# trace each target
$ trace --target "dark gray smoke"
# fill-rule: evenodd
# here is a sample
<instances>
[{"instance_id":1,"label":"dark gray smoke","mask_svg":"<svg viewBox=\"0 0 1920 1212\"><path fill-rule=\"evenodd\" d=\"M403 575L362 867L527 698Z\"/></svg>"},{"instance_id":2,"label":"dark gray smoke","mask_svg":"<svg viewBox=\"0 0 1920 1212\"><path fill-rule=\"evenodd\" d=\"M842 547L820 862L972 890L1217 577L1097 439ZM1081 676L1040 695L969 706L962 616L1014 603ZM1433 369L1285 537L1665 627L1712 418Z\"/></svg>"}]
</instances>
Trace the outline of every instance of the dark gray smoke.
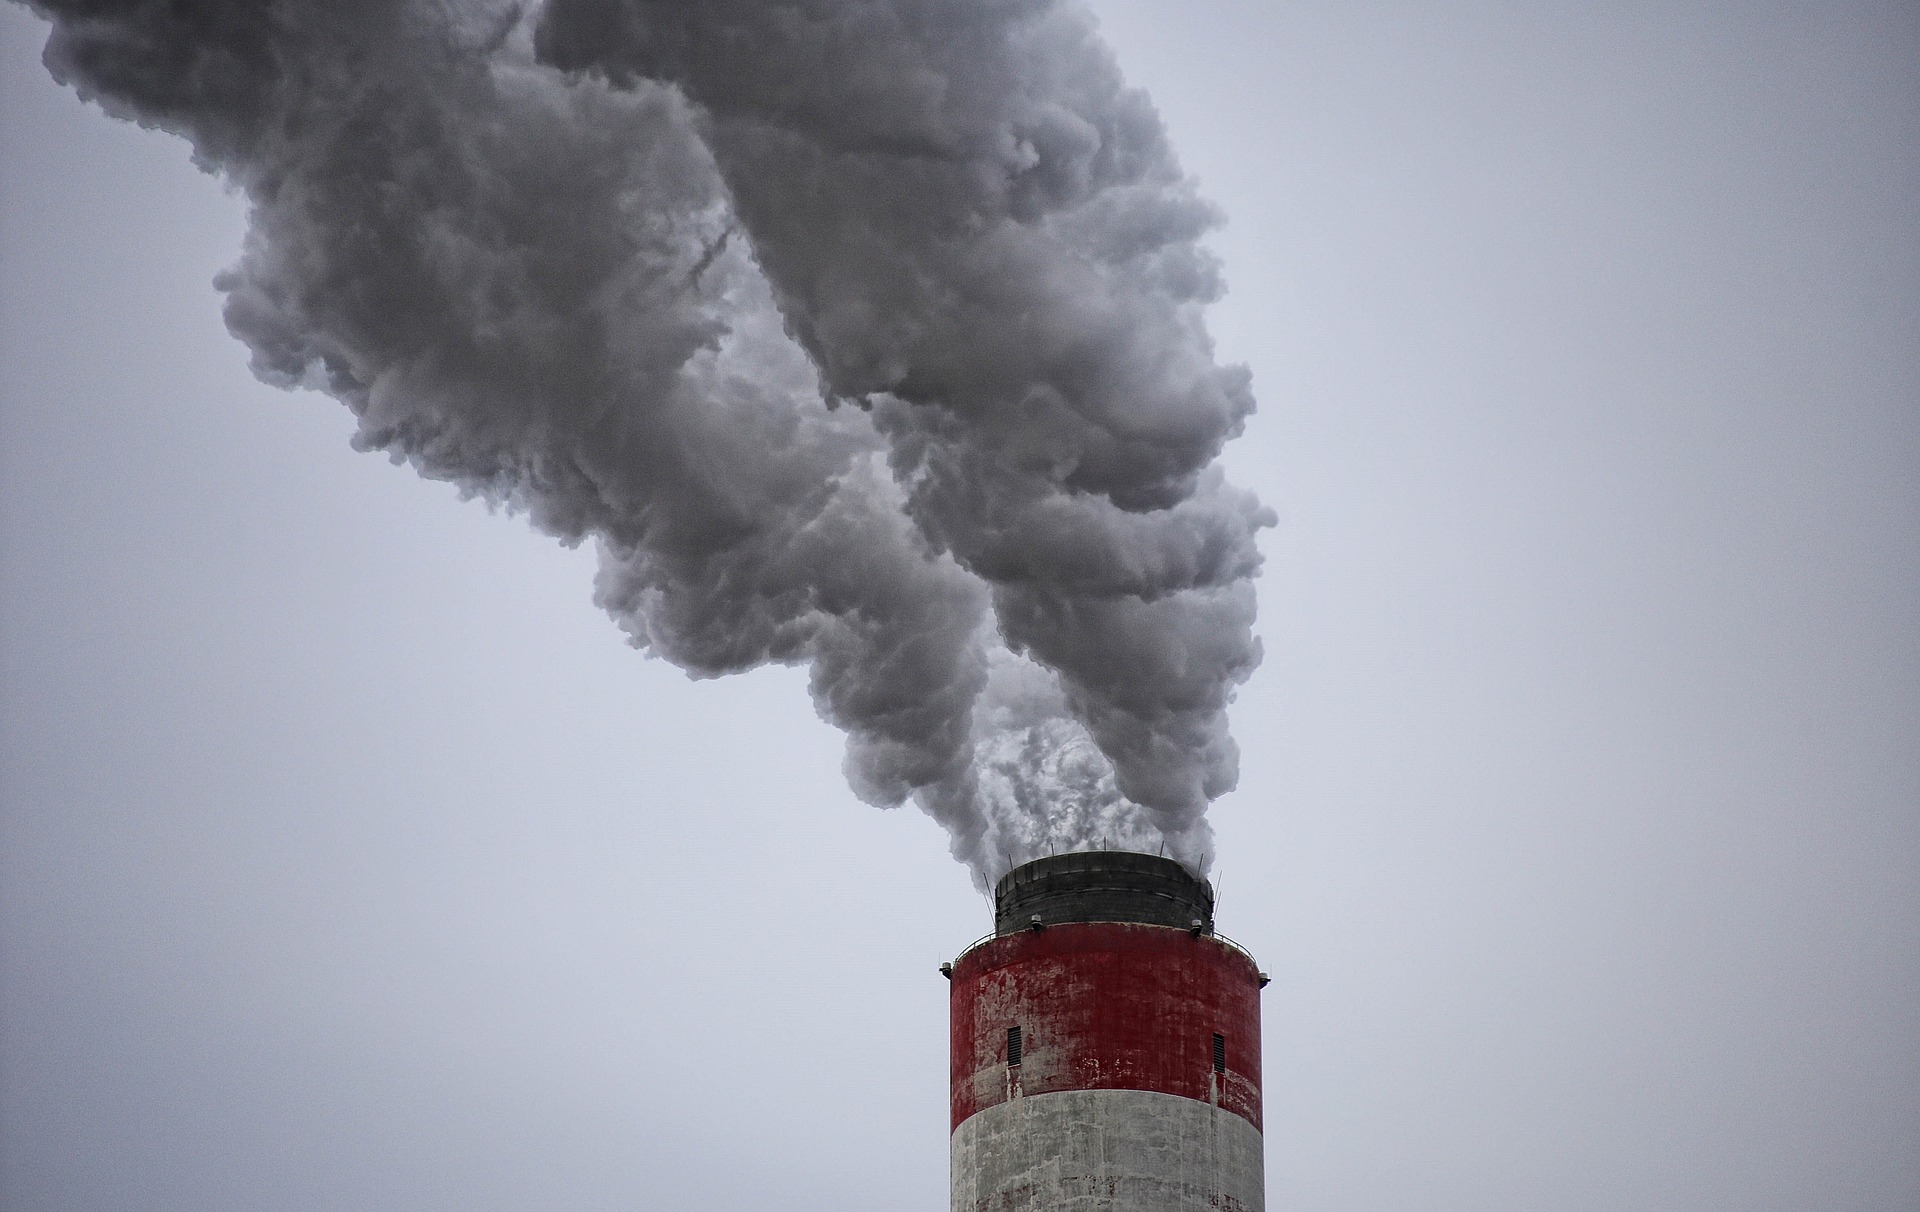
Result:
<instances>
[{"instance_id":1,"label":"dark gray smoke","mask_svg":"<svg viewBox=\"0 0 1920 1212\"><path fill-rule=\"evenodd\" d=\"M1215 262L1196 242L1215 218L1181 172L1146 97L1126 88L1085 11L1067 0L554 0L538 14L499 0L27 0L54 24L44 59L55 76L116 115L178 134L252 202L241 261L221 278L228 323L267 382L328 391L356 414L356 444L516 511L568 544L592 538L601 556L596 597L637 645L701 677L777 662L807 665L817 709L849 736L846 773L860 797L883 806L913 799L952 831L954 852L982 878L1039 852L1107 845L1167 851L1199 867L1211 858L1205 806L1234 785L1237 759L1224 710L1260 656L1251 634L1256 532L1271 516L1213 464L1253 408L1245 371L1215 365L1200 310L1221 291Z\"/></svg>"}]
</instances>

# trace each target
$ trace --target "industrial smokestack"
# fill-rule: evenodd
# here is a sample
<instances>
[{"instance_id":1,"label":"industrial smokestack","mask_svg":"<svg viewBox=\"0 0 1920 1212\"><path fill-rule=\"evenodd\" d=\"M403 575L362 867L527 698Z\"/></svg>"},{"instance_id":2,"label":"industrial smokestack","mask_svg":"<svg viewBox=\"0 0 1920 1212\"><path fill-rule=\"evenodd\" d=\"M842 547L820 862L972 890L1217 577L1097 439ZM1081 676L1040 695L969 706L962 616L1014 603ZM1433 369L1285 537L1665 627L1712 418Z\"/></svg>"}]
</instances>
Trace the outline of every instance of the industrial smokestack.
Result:
<instances>
[{"instance_id":1,"label":"industrial smokestack","mask_svg":"<svg viewBox=\"0 0 1920 1212\"><path fill-rule=\"evenodd\" d=\"M945 969L951 981L951 1212L1044 1212L1091 1206L1114 1212L1257 1212L1264 1207L1259 992L1265 981L1249 954L1214 933L1212 887L1174 861L1132 852L1091 852L1044 858L1016 867L995 887L995 932Z\"/></svg>"}]
</instances>

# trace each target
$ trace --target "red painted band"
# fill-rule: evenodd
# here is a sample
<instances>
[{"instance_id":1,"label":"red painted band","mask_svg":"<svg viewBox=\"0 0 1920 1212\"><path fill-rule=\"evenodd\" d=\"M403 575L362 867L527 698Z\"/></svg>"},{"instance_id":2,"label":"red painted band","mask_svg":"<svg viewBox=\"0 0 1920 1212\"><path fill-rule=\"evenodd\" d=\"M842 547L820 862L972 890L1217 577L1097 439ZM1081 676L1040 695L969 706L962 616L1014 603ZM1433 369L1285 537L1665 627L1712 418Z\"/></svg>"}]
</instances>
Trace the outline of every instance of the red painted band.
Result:
<instances>
[{"instance_id":1,"label":"red painted band","mask_svg":"<svg viewBox=\"0 0 1920 1212\"><path fill-rule=\"evenodd\" d=\"M1070 923L994 938L967 953L953 966L951 996L952 1126L1013 1096L1068 1090L1139 1090L1160 1092L1213 1103L1261 1128L1259 982L1256 967L1243 953L1211 938L1168 927L1110 923ZM1021 1027L1021 1065L1007 1065L1008 1028ZM1214 1071L1214 1033L1225 1037L1225 1074Z\"/></svg>"}]
</instances>

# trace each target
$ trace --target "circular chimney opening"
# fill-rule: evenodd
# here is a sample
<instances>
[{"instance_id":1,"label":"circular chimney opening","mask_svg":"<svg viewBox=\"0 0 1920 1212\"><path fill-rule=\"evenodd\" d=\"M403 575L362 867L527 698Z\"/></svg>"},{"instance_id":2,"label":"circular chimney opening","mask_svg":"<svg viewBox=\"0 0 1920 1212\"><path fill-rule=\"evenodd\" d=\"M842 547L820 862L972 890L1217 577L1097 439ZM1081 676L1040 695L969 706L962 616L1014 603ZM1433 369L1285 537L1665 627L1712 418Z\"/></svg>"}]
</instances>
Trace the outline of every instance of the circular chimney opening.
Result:
<instances>
[{"instance_id":1,"label":"circular chimney opening","mask_svg":"<svg viewBox=\"0 0 1920 1212\"><path fill-rule=\"evenodd\" d=\"M1196 922L1210 931L1213 918L1213 894L1210 885L1173 860L1153 855L1114 851L1093 851L1051 856L1017 866L999 881L995 890L995 934L1008 934L1067 922L1115 922L1160 925L1192 930Z\"/></svg>"}]
</instances>

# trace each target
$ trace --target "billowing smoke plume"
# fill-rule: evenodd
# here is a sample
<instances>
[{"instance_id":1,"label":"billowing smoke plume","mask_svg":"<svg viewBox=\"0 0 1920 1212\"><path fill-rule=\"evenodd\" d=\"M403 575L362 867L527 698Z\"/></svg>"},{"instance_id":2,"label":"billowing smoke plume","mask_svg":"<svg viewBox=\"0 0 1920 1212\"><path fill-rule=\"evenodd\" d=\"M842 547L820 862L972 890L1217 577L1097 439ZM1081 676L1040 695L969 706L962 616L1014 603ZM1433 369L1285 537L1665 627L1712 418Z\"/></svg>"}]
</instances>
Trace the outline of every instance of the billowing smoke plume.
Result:
<instances>
[{"instance_id":1,"label":"billowing smoke plume","mask_svg":"<svg viewBox=\"0 0 1920 1212\"><path fill-rule=\"evenodd\" d=\"M221 278L228 323L267 382L326 390L356 414L356 444L515 510L567 543L593 539L601 556L596 597L637 645L701 677L777 662L807 665L818 711L848 734L847 776L861 798L885 806L913 799L951 830L954 852L982 878L1045 851L1119 845L1209 862L1205 807L1237 778L1224 709L1260 656L1251 634L1256 532L1271 516L1212 463L1253 407L1244 371L1216 367L1199 311L1220 292L1215 264L1196 242L1215 217L1178 168L1145 96L1126 88L1084 10L1067 0L553 0L540 12L495 0L27 0L54 24L44 58L55 76L117 115L176 133L252 202L242 259Z\"/></svg>"}]
</instances>

